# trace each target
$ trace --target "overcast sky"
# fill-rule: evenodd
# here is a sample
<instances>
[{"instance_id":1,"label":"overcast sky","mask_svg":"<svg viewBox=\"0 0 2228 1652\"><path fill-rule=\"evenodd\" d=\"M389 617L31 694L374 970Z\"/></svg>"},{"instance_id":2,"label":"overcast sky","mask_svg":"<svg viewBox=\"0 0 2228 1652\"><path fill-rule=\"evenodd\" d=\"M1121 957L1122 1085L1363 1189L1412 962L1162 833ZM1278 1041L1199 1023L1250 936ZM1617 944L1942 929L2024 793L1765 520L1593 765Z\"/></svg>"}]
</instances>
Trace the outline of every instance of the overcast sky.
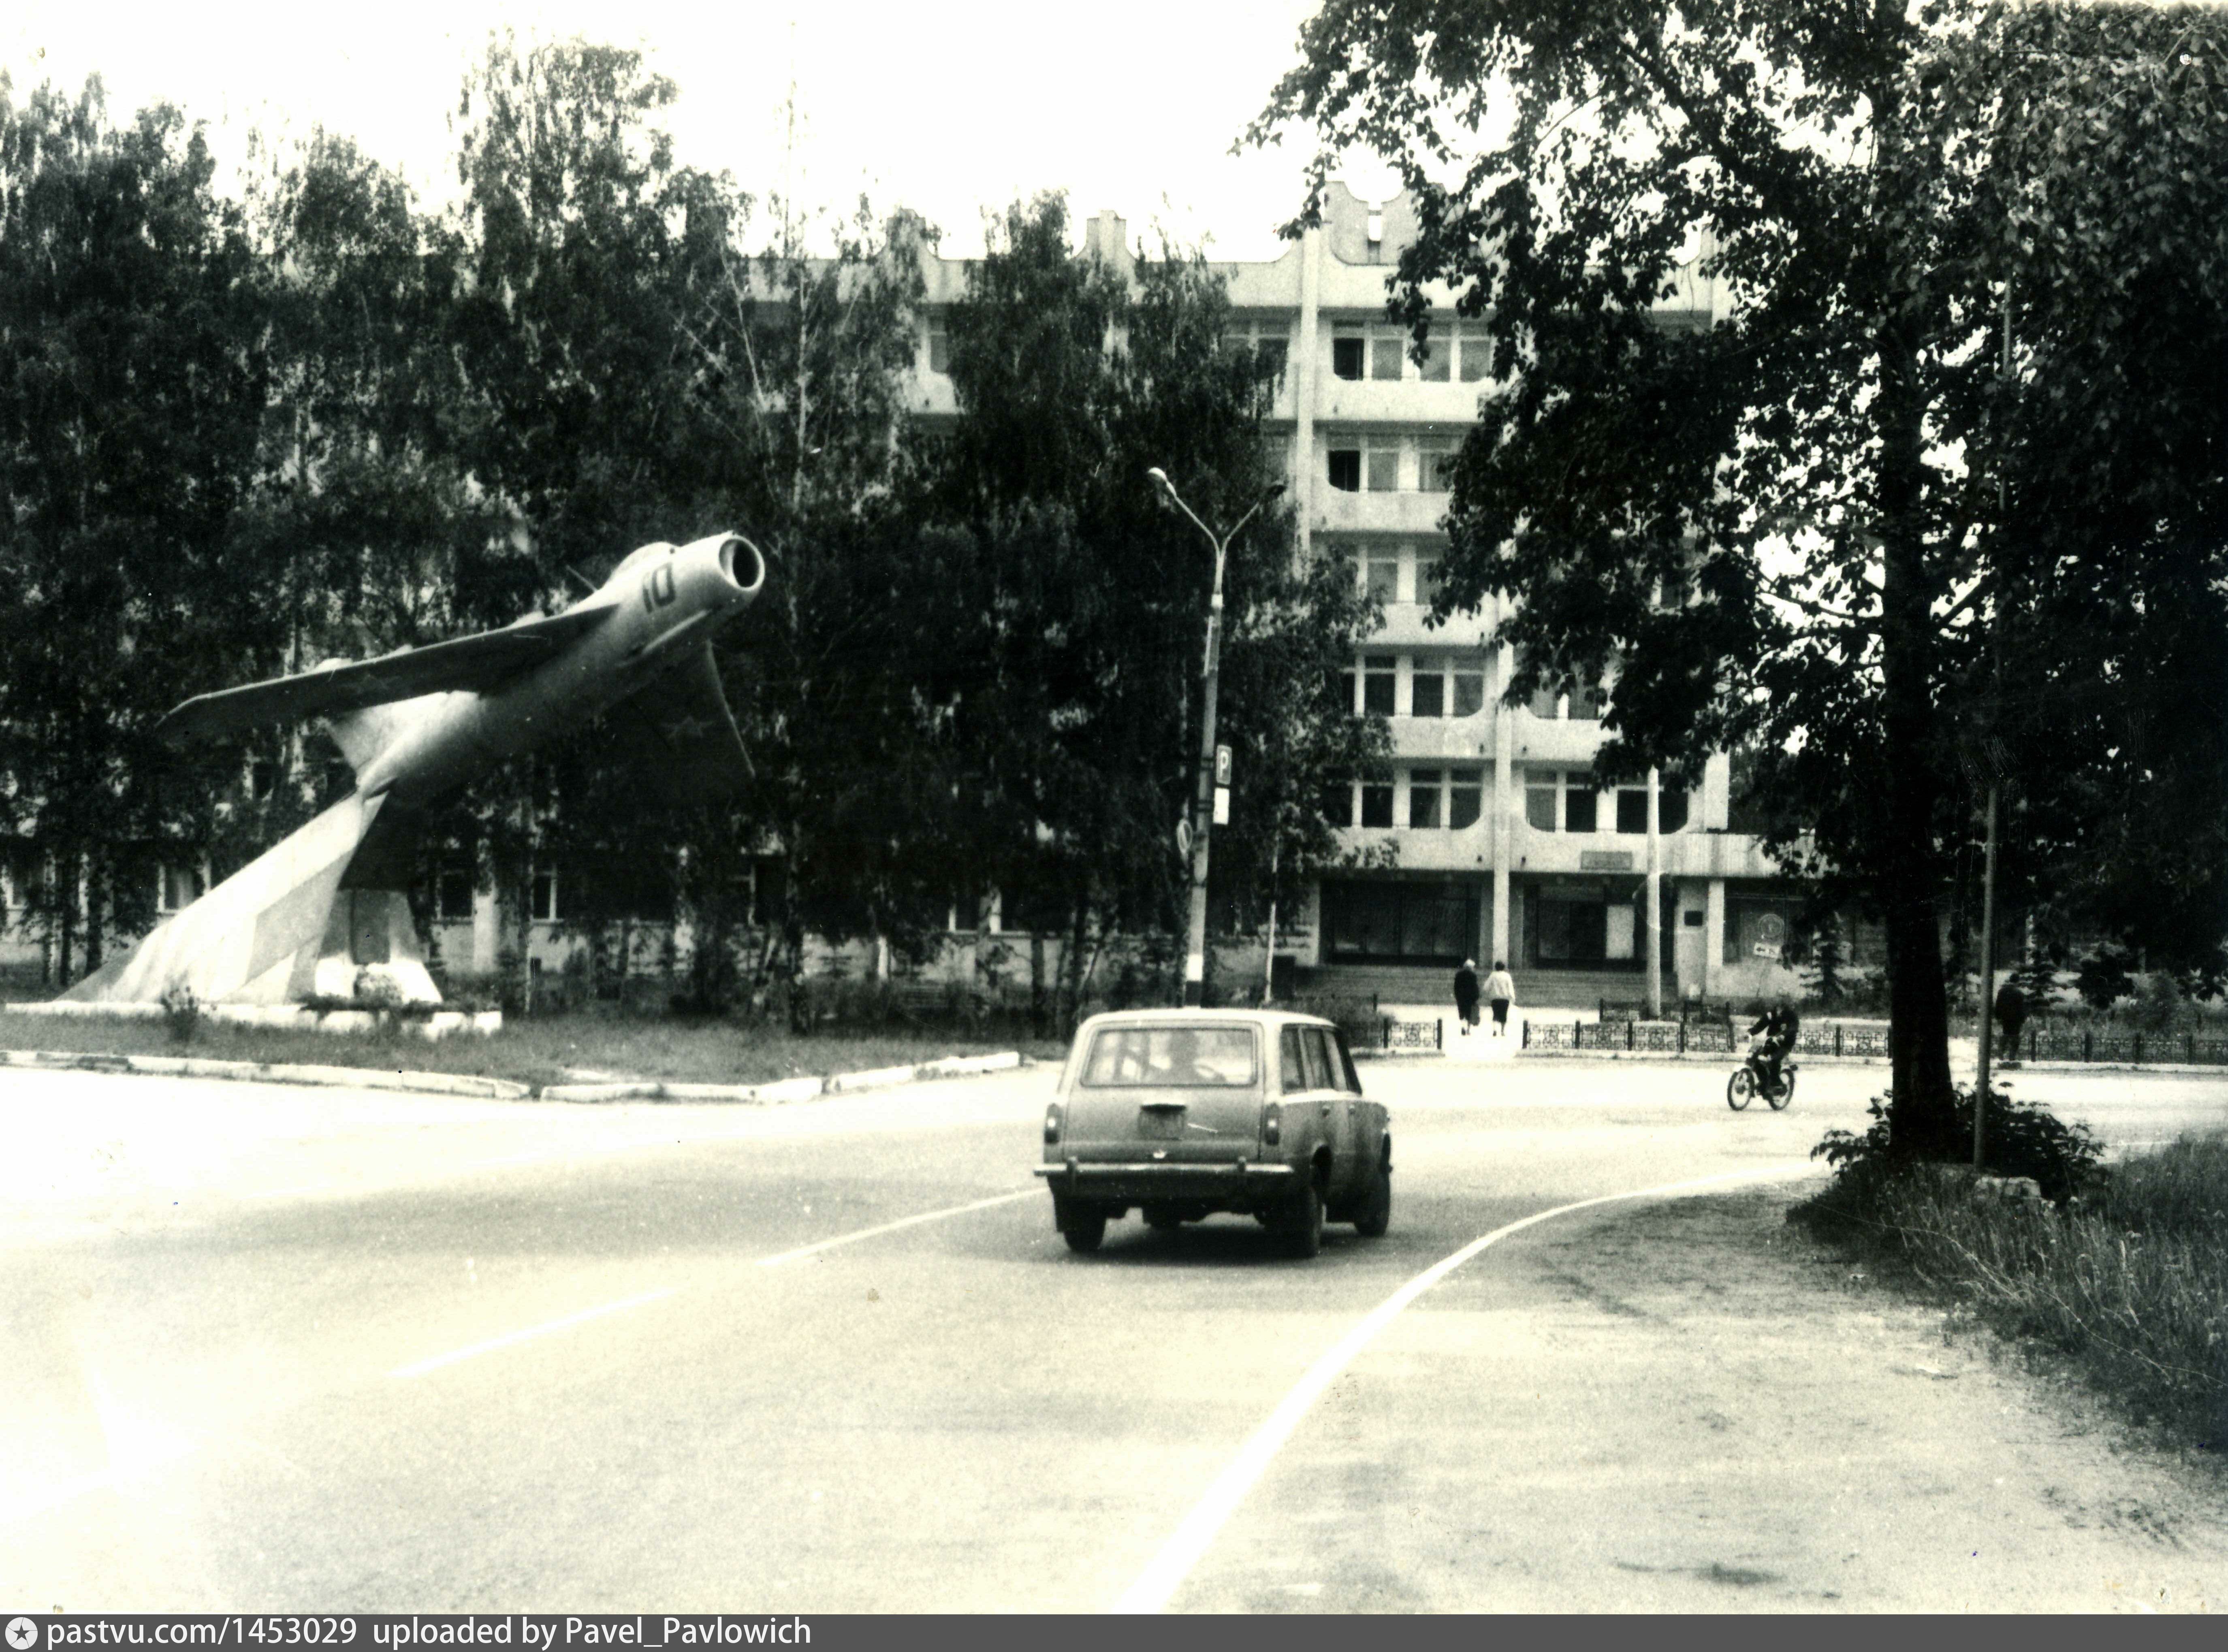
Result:
<instances>
[{"instance_id":1,"label":"overcast sky","mask_svg":"<svg viewBox=\"0 0 2228 1652\"><path fill-rule=\"evenodd\" d=\"M1111 206L1139 230L1156 219L1227 258L1274 257L1274 228L1298 207L1303 147L1229 155L1232 144L1294 58L1297 29L1316 0L1126 0L1117 7L1068 7L1038 0L947 0L939 4L684 3L682 0L393 0L330 7L289 0L221 0L212 5L6 0L0 6L0 57L19 98L44 79L74 90L92 71L104 77L114 118L163 97L208 124L221 157L237 155L250 128L304 134L320 124L403 172L428 202L445 200L453 176L451 119L463 74L495 29L639 46L682 92L670 121L681 159L762 190L780 186L786 148L781 112L793 74L804 125L795 152L799 199L847 204L864 188L879 207L905 202L940 225L948 255L980 250L982 213L1042 188L1066 188L1078 220ZM1354 182L1367 195L1391 188L1384 173L1354 169Z\"/></svg>"}]
</instances>

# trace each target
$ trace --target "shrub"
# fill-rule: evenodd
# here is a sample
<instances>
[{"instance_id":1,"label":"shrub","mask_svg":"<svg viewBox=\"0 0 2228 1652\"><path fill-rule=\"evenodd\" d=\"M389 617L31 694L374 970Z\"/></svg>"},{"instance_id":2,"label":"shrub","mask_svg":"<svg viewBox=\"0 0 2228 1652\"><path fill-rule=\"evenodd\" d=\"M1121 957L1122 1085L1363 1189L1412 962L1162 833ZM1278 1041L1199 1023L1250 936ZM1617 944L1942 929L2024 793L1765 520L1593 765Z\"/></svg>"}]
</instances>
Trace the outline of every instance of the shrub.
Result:
<instances>
[{"instance_id":1,"label":"shrub","mask_svg":"<svg viewBox=\"0 0 2228 1652\"><path fill-rule=\"evenodd\" d=\"M2033 1178L2046 1198L2058 1205L2093 1189L2100 1175L2101 1147L2085 1125L2066 1124L2045 1110L2016 1103L2007 1092L1992 1087L1983 1138L1984 1171L1995 1175ZM1912 1151L1898 1151L1889 1130L1886 1096L1870 1103L1871 1126L1861 1135L1838 1130L1828 1131L1812 1152L1834 1167L1837 1187L1871 1185L1931 1156ZM1973 1092L1960 1087L1956 1097L1956 1141L1967 1145L1963 1162L1969 1162L1973 1117ZM1941 1162L1959 1162L1957 1159L1941 1156Z\"/></svg>"},{"instance_id":2,"label":"shrub","mask_svg":"<svg viewBox=\"0 0 2228 1652\"><path fill-rule=\"evenodd\" d=\"M191 1042L198 1034L202 1020L202 1006L190 986L182 981L172 983L159 996L166 1026L172 1041L182 1044Z\"/></svg>"},{"instance_id":3,"label":"shrub","mask_svg":"<svg viewBox=\"0 0 2228 1652\"><path fill-rule=\"evenodd\" d=\"M2119 998L2129 995L2134 986L2129 966L2129 954L2117 945L2105 944L2080 962L2076 975L2076 987L2084 1002L2098 1011L2108 1010Z\"/></svg>"}]
</instances>

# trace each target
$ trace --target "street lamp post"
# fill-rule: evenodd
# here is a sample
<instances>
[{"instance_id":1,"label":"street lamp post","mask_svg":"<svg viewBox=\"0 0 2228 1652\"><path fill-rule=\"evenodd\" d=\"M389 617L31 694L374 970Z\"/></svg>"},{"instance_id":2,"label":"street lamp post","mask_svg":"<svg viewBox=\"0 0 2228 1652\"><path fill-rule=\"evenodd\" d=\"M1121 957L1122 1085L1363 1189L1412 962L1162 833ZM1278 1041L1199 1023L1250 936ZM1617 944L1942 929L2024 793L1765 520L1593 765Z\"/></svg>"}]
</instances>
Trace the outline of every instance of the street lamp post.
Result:
<instances>
[{"instance_id":1,"label":"street lamp post","mask_svg":"<svg viewBox=\"0 0 2228 1652\"><path fill-rule=\"evenodd\" d=\"M1272 484L1227 533L1218 537L1183 501L1162 469L1155 466L1147 472L1166 498L1199 527L1214 549L1213 577L1206 631L1202 692L1203 716L1193 820L1191 883L1183 1000L1188 1008L1200 1005L1204 983L1207 891L1214 778L1219 660L1224 601L1223 585L1227 547L1237 535L1264 506L1284 491L1284 483Z\"/></svg>"}]
</instances>

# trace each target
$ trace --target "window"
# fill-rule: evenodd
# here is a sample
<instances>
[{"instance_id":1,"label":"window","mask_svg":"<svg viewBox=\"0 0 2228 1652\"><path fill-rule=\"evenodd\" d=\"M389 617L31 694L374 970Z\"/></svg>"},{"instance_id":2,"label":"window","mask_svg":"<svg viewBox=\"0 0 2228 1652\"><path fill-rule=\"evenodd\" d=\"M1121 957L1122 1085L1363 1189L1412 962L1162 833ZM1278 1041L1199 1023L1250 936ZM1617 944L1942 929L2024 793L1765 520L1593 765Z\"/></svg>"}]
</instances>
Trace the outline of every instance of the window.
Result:
<instances>
[{"instance_id":1,"label":"window","mask_svg":"<svg viewBox=\"0 0 2228 1652\"><path fill-rule=\"evenodd\" d=\"M1659 830L1664 834L1681 830L1687 824L1688 814L1688 797L1685 787L1659 784L1658 813Z\"/></svg>"},{"instance_id":2,"label":"window","mask_svg":"<svg viewBox=\"0 0 2228 1652\"><path fill-rule=\"evenodd\" d=\"M1251 354L1264 376L1271 379L1283 375L1288 352L1288 336L1283 323L1276 321L1233 322L1224 338L1224 349L1234 355Z\"/></svg>"},{"instance_id":3,"label":"window","mask_svg":"<svg viewBox=\"0 0 2228 1652\"><path fill-rule=\"evenodd\" d=\"M1361 452L1357 447L1340 447L1328 450L1328 478L1330 487L1340 490L1354 492L1360 490Z\"/></svg>"},{"instance_id":4,"label":"window","mask_svg":"<svg viewBox=\"0 0 2228 1652\"><path fill-rule=\"evenodd\" d=\"M1405 340L1400 333L1380 331L1370 337L1370 375L1373 381L1398 381L1402 376L1402 363Z\"/></svg>"},{"instance_id":5,"label":"window","mask_svg":"<svg viewBox=\"0 0 2228 1652\"><path fill-rule=\"evenodd\" d=\"M1350 663L1340 670L1333 674L1330 687L1335 703L1345 713L1351 714L1355 710L1355 698L1357 685L1357 671Z\"/></svg>"},{"instance_id":6,"label":"window","mask_svg":"<svg viewBox=\"0 0 2228 1652\"><path fill-rule=\"evenodd\" d=\"M1395 547L1373 547L1367 554L1365 566L1367 595L1377 601L1389 603L1398 600L1399 552Z\"/></svg>"},{"instance_id":7,"label":"window","mask_svg":"<svg viewBox=\"0 0 2228 1652\"><path fill-rule=\"evenodd\" d=\"M1288 1025L1283 1029L1280 1040L1280 1083L1282 1091L1286 1093L1298 1092L1306 1086L1304 1060L1301 1049L1301 1028Z\"/></svg>"},{"instance_id":8,"label":"window","mask_svg":"<svg viewBox=\"0 0 2228 1652\"><path fill-rule=\"evenodd\" d=\"M1599 684L1582 687L1572 687L1568 716L1573 720L1597 720L1603 716L1607 707L1608 695L1606 688Z\"/></svg>"},{"instance_id":9,"label":"window","mask_svg":"<svg viewBox=\"0 0 2228 1652\"><path fill-rule=\"evenodd\" d=\"M469 920L473 915L474 877L471 868L452 866L441 868L436 878L436 908L438 919L445 921Z\"/></svg>"},{"instance_id":10,"label":"window","mask_svg":"<svg viewBox=\"0 0 2228 1652\"><path fill-rule=\"evenodd\" d=\"M1541 687L1533 692L1528 702L1528 710L1533 717L1545 720L1554 720L1559 715L1560 692L1559 688L1551 685Z\"/></svg>"},{"instance_id":11,"label":"window","mask_svg":"<svg viewBox=\"0 0 2228 1652\"><path fill-rule=\"evenodd\" d=\"M1418 489L1426 493L1443 494L1449 491L1450 477L1457 446L1452 438L1425 438L1418 441Z\"/></svg>"},{"instance_id":12,"label":"window","mask_svg":"<svg viewBox=\"0 0 2228 1652\"><path fill-rule=\"evenodd\" d=\"M949 374L951 363L951 348L948 322L944 316L940 313L930 316L927 324L928 365L931 373Z\"/></svg>"},{"instance_id":13,"label":"window","mask_svg":"<svg viewBox=\"0 0 2228 1652\"><path fill-rule=\"evenodd\" d=\"M1475 716L1483 708L1485 675L1482 669L1470 669L1457 665L1452 673L1452 714L1458 718Z\"/></svg>"},{"instance_id":14,"label":"window","mask_svg":"<svg viewBox=\"0 0 2228 1652\"><path fill-rule=\"evenodd\" d=\"M269 759L253 759L249 765L249 783L252 799L259 802L269 799L276 790L278 776L278 765Z\"/></svg>"},{"instance_id":15,"label":"window","mask_svg":"<svg viewBox=\"0 0 2228 1652\"><path fill-rule=\"evenodd\" d=\"M1419 603L1429 603L1436 599L1441 584L1442 557L1435 553L1418 553L1415 565L1415 581L1416 600Z\"/></svg>"},{"instance_id":16,"label":"window","mask_svg":"<svg viewBox=\"0 0 2228 1652\"><path fill-rule=\"evenodd\" d=\"M1565 831L1572 833L1594 833L1597 829L1597 794L1591 788L1590 776L1575 773L1566 777L1566 793L1565 802Z\"/></svg>"},{"instance_id":17,"label":"window","mask_svg":"<svg viewBox=\"0 0 2228 1652\"><path fill-rule=\"evenodd\" d=\"M1441 785L1442 772L1437 769L1417 769L1411 772L1409 791L1410 804L1408 825L1414 829L1437 829L1441 823Z\"/></svg>"},{"instance_id":18,"label":"window","mask_svg":"<svg viewBox=\"0 0 2228 1652\"><path fill-rule=\"evenodd\" d=\"M1339 1066L1332 1060L1323 1029L1313 1028L1298 1028L1305 1059L1307 1083L1310 1090L1337 1090L1342 1087Z\"/></svg>"},{"instance_id":19,"label":"window","mask_svg":"<svg viewBox=\"0 0 2228 1652\"><path fill-rule=\"evenodd\" d=\"M558 907L555 896L556 880L554 872L543 871L535 874L531 882L530 899L531 918L536 921L555 921L558 916Z\"/></svg>"},{"instance_id":20,"label":"window","mask_svg":"<svg viewBox=\"0 0 2228 1652\"><path fill-rule=\"evenodd\" d=\"M1358 381L1364 377L1365 340L1357 335L1335 336L1332 344L1332 371L1338 379Z\"/></svg>"},{"instance_id":21,"label":"window","mask_svg":"<svg viewBox=\"0 0 2228 1652\"><path fill-rule=\"evenodd\" d=\"M1395 714L1396 661L1395 656L1366 656L1363 687L1363 712L1391 717Z\"/></svg>"},{"instance_id":22,"label":"window","mask_svg":"<svg viewBox=\"0 0 2228 1652\"><path fill-rule=\"evenodd\" d=\"M1643 788L1622 788L1616 794L1617 823L1616 830L1621 834L1645 833L1647 827L1647 791Z\"/></svg>"},{"instance_id":23,"label":"window","mask_svg":"<svg viewBox=\"0 0 2228 1652\"><path fill-rule=\"evenodd\" d=\"M1453 341L1450 336L1436 332L1425 340L1419 376L1425 381L1444 383L1450 381Z\"/></svg>"},{"instance_id":24,"label":"window","mask_svg":"<svg viewBox=\"0 0 2228 1652\"><path fill-rule=\"evenodd\" d=\"M1558 776L1552 771L1527 770L1525 796L1526 821L1528 826L1538 831L1554 832L1558 824Z\"/></svg>"},{"instance_id":25,"label":"window","mask_svg":"<svg viewBox=\"0 0 2228 1652\"><path fill-rule=\"evenodd\" d=\"M1362 1092L1344 1042L1343 1035L1334 1029L1302 1028L1303 1037L1320 1042L1322 1047L1328 1088L1356 1094Z\"/></svg>"},{"instance_id":26,"label":"window","mask_svg":"<svg viewBox=\"0 0 2228 1652\"><path fill-rule=\"evenodd\" d=\"M1389 784L1366 784L1360 787L1361 798L1360 823L1365 828L1390 828L1392 824L1393 804L1393 787Z\"/></svg>"},{"instance_id":27,"label":"window","mask_svg":"<svg viewBox=\"0 0 2228 1652\"><path fill-rule=\"evenodd\" d=\"M1416 717L1438 718L1444 714L1444 673L1439 663L1419 661L1412 674L1411 714Z\"/></svg>"},{"instance_id":28,"label":"window","mask_svg":"<svg viewBox=\"0 0 2228 1652\"><path fill-rule=\"evenodd\" d=\"M1087 1087L1212 1087L1250 1085L1255 1082L1257 1067L1253 1032L1248 1028L1169 1028L1133 1027L1109 1028L1095 1036L1080 1082Z\"/></svg>"},{"instance_id":29,"label":"window","mask_svg":"<svg viewBox=\"0 0 2228 1652\"><path fill-rule=\"evenodd\" d=\"M1465 329L1459 341L1460 379L1467 383L1486 380L1490 375L1492 348L1490 338L1482 333L1473 334Z\"/></svg>"},{"instance_id":30,"label":"window","mask_svg":"<svg viewBox=\"0 0 2228 1652\"><path fill-rule=\"evenodd\" d=\"M1378 438L1369 441L1367 457L1367 490L1373 492L1397 491L1399 488L1400 471L1400 449L1397 439Z\"/></svg>"},{"instance_id":31,"label":"window","mask_svg":"<svg viewBox=\"0 0 2228 1652\"><path fill-rule=\"evenodd\" d=\"M1354 825L1353 783L1348 779L1341 778L1328 781L1324 784L1320 801L1323 818L1331 826L1345 828Z\"/></svg>"},{"instance_id":32,"label":"window","mask_svg":"<svg viewBox=\"0 0 2228 1652\"><path fill-rule=\"evenodd\" d=\"M205 878L202 868L165 863L158 869L158 910L164 912L176 912L189 906L205 892Z\"/></svg>"},{"instance_id":33,"label":"window","mask_svg":"<svg viewBox=\"0 0 2228 1652\"><path fill-rule=\"evenodd\" d=\"M1463 829L1475 825L1482 815L1483 790L1481 768L1474 766L1452 768L1449 772L1449 810L1447 825L1453 829Z\"/></svg>"}]
</instances>

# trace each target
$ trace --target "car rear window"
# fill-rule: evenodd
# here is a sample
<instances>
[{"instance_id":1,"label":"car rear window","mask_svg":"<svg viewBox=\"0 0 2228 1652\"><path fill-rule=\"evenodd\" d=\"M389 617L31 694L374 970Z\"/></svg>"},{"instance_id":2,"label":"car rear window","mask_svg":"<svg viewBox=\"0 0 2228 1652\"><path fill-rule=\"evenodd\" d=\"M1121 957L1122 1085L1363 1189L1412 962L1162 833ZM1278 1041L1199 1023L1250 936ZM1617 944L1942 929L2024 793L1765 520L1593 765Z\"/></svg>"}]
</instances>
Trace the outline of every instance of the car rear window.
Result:
<instances>
[{"instance_id":1,"label":"car rear window","mask_svg":"<svg viewBox=\"0 0 2228 1652\"><path fill-rule=\"evenodd\" d=\"M1095 1034L1080 1081L1086 1087L1188 1087L1251 1085L1258 1079L1254 1033L1248 1028L1106 1028Z\"/></svg>"}]
</instances>

